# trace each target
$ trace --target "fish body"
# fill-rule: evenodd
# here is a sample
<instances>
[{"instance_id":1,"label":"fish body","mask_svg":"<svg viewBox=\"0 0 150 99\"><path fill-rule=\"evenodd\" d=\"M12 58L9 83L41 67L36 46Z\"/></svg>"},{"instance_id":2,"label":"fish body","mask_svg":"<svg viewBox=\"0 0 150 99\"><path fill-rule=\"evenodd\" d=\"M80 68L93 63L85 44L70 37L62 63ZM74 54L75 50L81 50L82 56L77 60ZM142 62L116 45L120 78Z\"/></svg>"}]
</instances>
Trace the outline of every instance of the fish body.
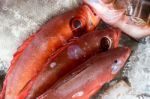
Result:
<instances>
[{"instance_id":1,"label":"fish body","mask_svg":"<svg viewBox=\"0 0 150 99\"><path fill-rule=\"evenodd\" d=\"M39 99L49 99L50 96L51 98L52 99L88 99L95 93L106 83L112 80L118 73L123 67L128 59L131 52L132 51L128 48L124 47L125 48L117 48L110 50L109 51L97 54L86 61L77 68L57 82L51 88L38 98Z\"/></svg>"}]
</instances>

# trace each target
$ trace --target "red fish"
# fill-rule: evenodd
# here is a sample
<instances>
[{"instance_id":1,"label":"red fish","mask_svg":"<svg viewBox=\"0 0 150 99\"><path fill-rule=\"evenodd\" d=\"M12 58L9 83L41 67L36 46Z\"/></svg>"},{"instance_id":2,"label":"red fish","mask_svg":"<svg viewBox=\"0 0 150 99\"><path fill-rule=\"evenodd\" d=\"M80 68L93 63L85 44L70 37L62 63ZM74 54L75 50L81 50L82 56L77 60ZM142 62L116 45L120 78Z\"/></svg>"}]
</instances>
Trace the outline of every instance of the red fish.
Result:
<instances>
[{"instance_id":1,"label":"red fish","mask_svg":"<svg viewBox=\"0 0 150 99\"><path fill-rule=\"evenodd\" d=\"M97 17L89 7L85 5L82 5L82 6L76 9L58 16L50 20L44 25L32 36L19 48L18 52L14 55L14 59L12 61L7 75L5 79L3 88L2 92L0 96L3 99L16 99L18 94L22 91L27 84L36 76L37 76L43 67L43 65L52 54L55 51L60 47L68 40L74 36L79 36L86 32L91 31L95 28L99 21L99 17Z\"/></svg>"},{"instance_id":2,"label":"red fish","mask_svg":"<svg viewBox=\"0 0 150 99\"><path fill-rule=\"evenodd\" d=\"M26 97L26 99L34 99L43 93L52 85L59 79L64 75L71 71L73 69L77 66L82 63L90 57L95 54L99 52L105 51L109 49L117 47L118 45L121 33L121 31L117 29L111 28L110 29L102 30L98 30L94 32L85 34L86 35L80 36L82 37L78 39L73 41L72 43L67 45L56 52L48 61L43 67L45 67L43 71L33 80L31 82L27 87L26 90L22 91L21 95L19 97L22 99Z\"/></svg>"},{"instance_id":3,"label":"red fish","mask_svg":"<svg viewBox=\"0 0 150 99\"><path fill-rule=\"evenodd\" d=\"M67 75L62 79L53 85L49 90L39 97L37 98L40 99L88 99L101 88L104 83L108 82L113 79L120 70L124 65L128 58L130 54L130 49L125 47L126 48L119 48L113 49L103 53L97 54L79 66L79 68L78 68Z\"/></svg>"}]
</instances>

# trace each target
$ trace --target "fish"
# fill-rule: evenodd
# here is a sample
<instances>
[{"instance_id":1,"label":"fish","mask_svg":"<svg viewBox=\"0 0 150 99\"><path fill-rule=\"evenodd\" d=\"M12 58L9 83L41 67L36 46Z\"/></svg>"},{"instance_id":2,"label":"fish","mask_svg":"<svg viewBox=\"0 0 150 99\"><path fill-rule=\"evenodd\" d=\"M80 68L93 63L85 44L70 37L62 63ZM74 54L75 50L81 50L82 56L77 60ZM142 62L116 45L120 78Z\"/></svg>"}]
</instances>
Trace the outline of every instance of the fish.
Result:
<instances>
[{"instance_id":1,"label":"fish","mask_svg":"<svg viewBox=\"0 0 150 99\"><path fill-rule=\"evenodd\" d=\"M90 97L94 94L106 83L112 80L119 72L124 66L126 62L130 55L131 51L128 47L117 47L119 48L115 48L102 53L97 54L89 59L85 62L69 73L60 80L55 83L50 89L36 99L49 99L50 96L50 99L90 99Z\"/></svg>"},{"instance_id":2,"label":"fish","mask_svg":"<svg viewBox=\"0 0 150 99\"><path fill-rule=\"evenodd\" d=\"M107 51L107 50L118 47L120 38L121 36L121 32L119 29L115 28L107 28L109 29L100 30L96 30L92 32L87 33L83 35L79 38L72 41L67 45L63 47L54 54L54 56L50 57L46 64L45 65L43 71L41 71L37 77L31 81L25 89L25 90L22 91L19 96L20 99L34 99L39 96L43 93L49 88L59 79L82 63L95 54L99 52Z\"/></svg>"},{"instance_id":3,"label":"fish","mask_svg":"<svg viewBox=\"0 0 150 99\"><path fill-rule=\"evenodd\" d=\"M14 55L14 57L12 61L4 82L2 91L0 97L2 99L14 99L18 98L18 95L24 88L32 79L39 74L43 67L43 65L52 54L54 52L59 48L61 47L70 39L77 36L81 36L82 34L92 30L96 27L100 20L100 18L95 15L89 6L85 5L81 5L81 6L77 8L70 11L66 12L51 19L45 24L35 33L30 37L19 47L17 52Z\"/></svg>"}]
</instances>

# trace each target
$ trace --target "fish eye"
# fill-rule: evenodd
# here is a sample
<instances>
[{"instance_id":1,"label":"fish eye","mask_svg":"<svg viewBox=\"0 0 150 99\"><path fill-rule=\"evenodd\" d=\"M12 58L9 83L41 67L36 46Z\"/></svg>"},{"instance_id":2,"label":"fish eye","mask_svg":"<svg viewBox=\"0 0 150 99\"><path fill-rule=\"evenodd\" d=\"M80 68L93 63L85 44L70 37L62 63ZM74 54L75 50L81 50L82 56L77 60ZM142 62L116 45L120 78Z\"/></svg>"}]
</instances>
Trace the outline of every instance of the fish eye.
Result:
<instances>
[{"instance_id":1,"label":"fish eye","mask_svg":"<svg viewBox=\"0 0 150 99\"><path fill-rule=\"evenodd\" d=\"M107 51L111 48L112 44L111 45L112 42L110 38L108 37L103 37L100 42L100 49L103 51Z\"/></svg>"},{"instance_id":2,"label":"fish eye","mask_svg":"<svg viewBox=\"0 0 150 99\"><path fill-rule=\"evenodd\" d=\"M70 22L70 26L72 30L72 32L73 32L75 36L79 36L82 35L82 34L84 30L84 23L82 19L83 18L78 17L76 18L72 18Z\"/></svg>"},{"instance_id":3,"label":"fish eye","mask_svg":"<svg viewBox=\"0 0 150 99\"><path fill-rule=\"evenodd\" d=\"M114 60L114 63L118 63L118 60Z\"/></svg>"},{"instance_id":4,"label":"fish eye","mask_svg":"<svg viewBox=\"0 0 150 99\"><path fill-rule=\"evenodd\" d=\"M120 69L120 64L121 62L117 59L113 61L113 64L111 68L112 74L116 74Z\"/></svg>"},{"instance_id":5,"label":"fish eye","mask_svg":"<svg viewBox=\"0 0 150 99\"><path fill-rule=\"evenodd\" d=\"M73 20L72 24L72 28L73 27L76 29L80 28L82 25L81 21L79 20Z\"/></svg>"}]
</instances>

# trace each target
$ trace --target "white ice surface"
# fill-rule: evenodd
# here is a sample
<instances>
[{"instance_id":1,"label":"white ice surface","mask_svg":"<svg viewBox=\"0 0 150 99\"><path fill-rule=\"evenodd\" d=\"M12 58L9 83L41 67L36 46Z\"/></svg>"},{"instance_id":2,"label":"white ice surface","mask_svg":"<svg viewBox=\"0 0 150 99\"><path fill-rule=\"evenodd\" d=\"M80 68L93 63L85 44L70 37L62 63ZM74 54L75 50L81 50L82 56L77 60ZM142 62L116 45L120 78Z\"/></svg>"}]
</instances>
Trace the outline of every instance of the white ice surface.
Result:
<instances>
[{"instance_id":1,"label":"white ice surface","mask_svg":"<svg viewBox=\"0 0 150 99\"><path fill-rule=\"evenodd\" d=\"M124 81L120 81L120 82L114 85L107 90L106 91L103 95L99 96L103 99L144 99L142 98L146 99L149 99L149 97L145 97L141 95L133 95L132 91L133 91L131 87L127 85Z\"/></svg>"},{"instance_id":2,"label":"white ice surface","mask_svg":"<svg viewBox=\"0 0 150 99\"><path fill-rule=\"evenodd\" d=\"M139 43L136 50L135 49L131 57L130 58L126 68L128 68L125 73L125 74L128 78L131 84L133 92L135 93L133 94L146 94L150 95L150 37L145 38L142 42L144 43Z\"/></svg>"},{"instance_id":3,"label":"white ice surface","mask_svg":"<svg viewBox=\"0 0 150 99\"><path fill-rule=\"evenodd\" d=\"M7 71L14 53L15 53L17 49L27 37L37 30L45 21L53 16L61 13L78 5L78 1L82 1L80 0L31 0L0 0L0 70L4 70ZM139 43L136 50L134 52L130 59L129 63L126 65L129 67L127 72L126 73L132 86L133 94L150 94L150 39L148 36L145 40L145 44Z\"/></svg>"}]
</instances>

